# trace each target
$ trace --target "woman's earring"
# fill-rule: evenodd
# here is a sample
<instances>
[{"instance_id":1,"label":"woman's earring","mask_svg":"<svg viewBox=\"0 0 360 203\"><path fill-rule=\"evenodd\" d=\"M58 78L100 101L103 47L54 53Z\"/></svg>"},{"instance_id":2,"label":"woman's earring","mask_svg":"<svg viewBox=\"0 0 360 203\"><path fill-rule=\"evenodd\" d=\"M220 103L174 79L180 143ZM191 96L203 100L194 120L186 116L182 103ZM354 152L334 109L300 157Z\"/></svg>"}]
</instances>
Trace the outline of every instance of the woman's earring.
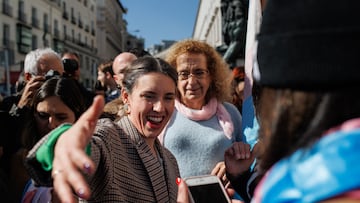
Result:
<instances>
[{"instance_id":1,"label":"woman's earring","mask_svg":"<svg viewBox=\"0 0 360 203\"><path fill-rule=\"evenodd\" d=\"M130 111L127 103L125 103L123 107L125 113L128 114L130 113Z\"/></svg>"}]
</instances>

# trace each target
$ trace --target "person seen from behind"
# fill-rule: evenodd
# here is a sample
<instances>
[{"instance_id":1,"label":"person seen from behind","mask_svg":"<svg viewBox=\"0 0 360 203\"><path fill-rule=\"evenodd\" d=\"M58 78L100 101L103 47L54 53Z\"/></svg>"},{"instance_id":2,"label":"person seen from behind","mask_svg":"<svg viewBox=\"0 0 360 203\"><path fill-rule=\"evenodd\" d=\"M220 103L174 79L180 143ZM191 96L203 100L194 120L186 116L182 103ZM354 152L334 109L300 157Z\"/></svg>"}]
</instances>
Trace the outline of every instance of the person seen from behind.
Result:
<instances>
[{"instance_id":1,"label":"person seen from behind","mask_svg":"<svg viewBox=\"0 0 360 203\"><path fill-rule=\"evenodd\" d=\"M357 59L358 49L360 45L360 23L358 22L360 5L360 1L346 0L341 2L320 0L319 1L299 0L290 1L268 0L264 12L263 19L258 37L257 58L254 68L254 79L262 86L262 90L258 106L260 127L261 157L259 165L266 173L256 188L252 202L264 202L269 203L278 202L360 202L360 167L358 163L360 139L360 98L357 94L360 84L360 63Z\"/></svg>"}]
</instances>

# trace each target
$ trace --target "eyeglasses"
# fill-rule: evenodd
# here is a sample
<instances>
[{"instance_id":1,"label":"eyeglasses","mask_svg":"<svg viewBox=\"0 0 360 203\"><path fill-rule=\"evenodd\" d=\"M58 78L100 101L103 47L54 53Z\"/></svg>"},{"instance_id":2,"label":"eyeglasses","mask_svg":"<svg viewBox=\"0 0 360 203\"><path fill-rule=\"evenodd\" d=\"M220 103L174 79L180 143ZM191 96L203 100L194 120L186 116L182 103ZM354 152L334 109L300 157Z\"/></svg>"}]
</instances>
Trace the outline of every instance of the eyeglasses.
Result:
<instances>
[{"instance_id":1,"label":"eyeglasses","mask_svg":"<svg viewBox=\"0 0 360 203\"><path fill-rule=\"evenodd\" d=\"M56 77L60 77L61 76L59 72L57 71L55 71L51 69L51 70L48 71L45 75L45 80L52 79L50 78Z\"/></svg>"},{"instance_id":2,"label":"eyeglasses","mask_svg":"<svg viewBox=\"0 0 360 203\"><path fill-rule=\"evenodd\" d=\"M182 71L178 72L178 78L181 80L186 80L190 78L190 77L194 77L198 79L204 79L209 73L209 71L208 70L204 70L198 69L199 70L195 70L195 71L190 73L189 71Z\"/></svg>"}]
</instances>

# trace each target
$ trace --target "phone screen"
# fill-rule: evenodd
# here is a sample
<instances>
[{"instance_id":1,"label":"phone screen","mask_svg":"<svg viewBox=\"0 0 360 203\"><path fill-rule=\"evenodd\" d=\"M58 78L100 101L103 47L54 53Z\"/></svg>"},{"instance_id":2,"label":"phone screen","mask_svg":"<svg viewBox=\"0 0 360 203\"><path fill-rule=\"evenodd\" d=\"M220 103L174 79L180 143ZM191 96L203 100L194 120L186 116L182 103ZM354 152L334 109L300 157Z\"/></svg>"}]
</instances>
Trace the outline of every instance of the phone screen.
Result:
<instances>
[{"instance_id":1,"label":"phone screen","mask_svg":"<svg viewBox=\"0 0 360 203\"><path fill-rule=\"evenodd\" d=\"M212 183L210 184L203 185L189 186L189 189L195 203L206 203L210 202L223 203L227 203L227 200L219 184L217 183Z\"/></svg>"}]
</instances>

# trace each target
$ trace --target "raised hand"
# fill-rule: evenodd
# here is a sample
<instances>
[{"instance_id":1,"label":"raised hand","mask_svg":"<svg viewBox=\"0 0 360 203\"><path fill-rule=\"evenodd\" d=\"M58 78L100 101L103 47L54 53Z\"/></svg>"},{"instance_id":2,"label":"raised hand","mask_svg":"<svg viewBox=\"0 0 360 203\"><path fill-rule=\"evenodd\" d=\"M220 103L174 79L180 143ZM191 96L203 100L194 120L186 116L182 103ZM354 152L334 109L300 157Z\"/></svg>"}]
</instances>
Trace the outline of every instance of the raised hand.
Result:
<instances>
[{"instance_id":1,"label":"raised hand","mask_svg":"<svg viewBox=\"0 0 360 203\"><path fill-rule=\"evenodd\" d=\"M72 127L61 135L56 144L55 149L55 155L53 163L53 169L52 173L54 189L61 202L78 202L76 196L85 199L89 198L91 192L83 176L83 173L92 174L94 171L94 164L90 158L86 154L84 150L88 144L92 136L98 119L103 110L104 104L104 100L102 96L95 97L92 105L78 120Z\"/></svg>"},{"instance_id":2,"label":"raised hand","mask_svg":"<svg viewBox=\"0 0 360 203\"><path fill-rule=\"evenodd\" d=\"M17 106L20 108L24 107L25 106L29 106L31 102L35 92L39 89L45 80L45 77L43 76L33 76L26 84L24 88L24 90L19 101Z\"/></svg>"}]
</instances>

